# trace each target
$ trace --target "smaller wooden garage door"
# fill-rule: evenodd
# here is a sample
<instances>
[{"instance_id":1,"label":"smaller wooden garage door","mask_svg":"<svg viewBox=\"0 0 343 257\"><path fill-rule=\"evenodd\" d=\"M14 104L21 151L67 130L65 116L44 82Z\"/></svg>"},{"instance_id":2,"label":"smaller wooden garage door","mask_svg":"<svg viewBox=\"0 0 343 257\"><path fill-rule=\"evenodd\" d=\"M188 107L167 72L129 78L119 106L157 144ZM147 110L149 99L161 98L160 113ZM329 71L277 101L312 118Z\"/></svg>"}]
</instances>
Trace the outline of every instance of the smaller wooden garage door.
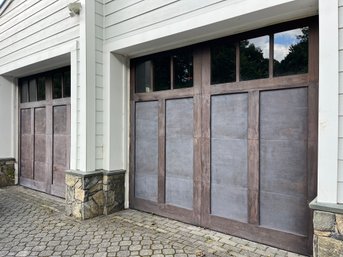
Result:
<instances>
[{"instance_id":1,"label":"smaller wooden garage door","mask_svg":"<svg viewBox=\"0 0 343 257\"><path fill-rule=\"evenodd\" d=\"M64 172L69 168L70 122L70 67L60 69L45 73L19 79L20 95L19 115L20 125L20 184L25 186L57 196L64 197L65 186L64 177Z\"/></svg>"}]
</instances>

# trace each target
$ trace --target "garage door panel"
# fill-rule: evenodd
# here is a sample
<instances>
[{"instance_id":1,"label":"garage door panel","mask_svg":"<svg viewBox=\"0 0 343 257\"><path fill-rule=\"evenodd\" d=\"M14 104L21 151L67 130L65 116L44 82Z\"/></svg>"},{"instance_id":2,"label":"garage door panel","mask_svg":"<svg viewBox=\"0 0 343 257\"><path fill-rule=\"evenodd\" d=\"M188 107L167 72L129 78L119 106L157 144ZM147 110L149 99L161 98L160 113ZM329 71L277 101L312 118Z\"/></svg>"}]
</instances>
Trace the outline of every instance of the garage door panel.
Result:
<instances>
[{"instance_id":1,"label":"garage door panel","mask_svg":"<svg viewBox=\"0 0 343 257\"><path fill-rule=\"evenodd\" d=\"M35 108L35 134L45 134L46 132L46 109L44 108Z\"/></svg>"},{"instance_id":2,"label":"garage door panel","mask_svg":"<svg viewBox=\"0 0 343 257\"><path fill-rule=\"evenodd\" d=\"M35 161L44 162L46 161L46 135L35 135L35 144L34 142L35 148L35 154L34 159L35 157Z\"/></svg>"},{"instance_id":3,"label":"garage door panel","mask_svg":"<svg viewBox=\"0 0 343 257\"><path fill-rule=\"evenodd\" d=\"M67 132L67 106L54 106L53 109L53 117L54 123L53 128L54 134L66 134Z\"/></svg>"},{"instance_id":4,"label":"garage door panel","mask_svg":"<svg viewBox=\"0 0 343 257\"><path fill-rule=\"evenodd\" d=\"M248 108L248 96L245 94L236 94L216 96L212 96L211 101L211 214L222 217L247 222L247 167L248 163L247 154Z\"/></svg>"},{"instance_id":5,"label":"garage door panel","mask_svg":"<svg viewBox=\"0 0 343 257\"><path fill-rule=\"evenodd\" d=\"M135 175L135 197L156 202L157 200L157 175L155 174L151 174L151 175L147 173L139 174L138 171Z\"/></svg>"},{"instance_id":6,"label":"garage door panel","mask_svg":"<svg viewBox=\"0 0 343 257\"><path fill-rule=\"evenodd\" d=\"M66 149L67 149L69 137L65 136L58 135L54 135L53 154L53 163L57 165L64 166L66 167L67 165L68 160L68 155Z\"/></svg>"},{"instance_id":7,"label":"garage door panel","mask_svg":"<svg viewBox=\"0 0 343 257\"><path fill-rule=\"evenodd\" d=\"M212 174L211 179L214 183L238 186L247 188L247 140L239 140L217 139L211 139L211 170Z\"/></svg>"},{"instance_id":8,"label":"garage door panel","mask_svg":"<svg viewBox=\"0 0 343 257\"><path fill-rule=\"evenodd\" d=\"M248 218L247 205L248 204L247 199L248 201L247 194L248 196L247 188L241 187L237 187L223 183L218 184L216 183L211 183L211 214L217 216L235 220L244 222L246 223Z\"/></svg>"},{"instance_id":9,"label":"garage door panel","mask_svg":"<svg viewBox=\"0 0 343 257\"><path fill-rule=\"evenodd\" d=\"M146 200L157 201L157 185L158 163L158 101L153 101L151 102L140 102L136 104L136 118L135 122L136 126L135 135L135 196Z\"/></svg>"},{"instance_id":10,"label":"garage door panel","mask_svg":"<svg viewBox=\"0 0 343 257\"><path fill-rule=\"evenodd\" d=\"M308 185L307 184L307 121L308 117L307 104L307 88L298 88L296 89L278 90L261 93L260 104L260 124L261 122L260 131L261 135L260 146L260 213L261 225L282 231L286 231L298 234L306 235L308 227L308 211L306 198ZM272 215L273 212L278 215Z\"/></svg>"},{"instance_id":11,"label":"garage door panel","mask_svg":"<svg viewBox=\"0 0 343 257\"><path fill-rule=\"evenodd\" d=\"M193 98L185 99L170 100L166 101L166 203L177 206L192 209L193 205L193 147L194 143L193 134L193 125L194 121L193 116Z\"/></svg>"},{"instance_id":12,"label":"garage door panel","mask_svg":"<svg viewBox=\"0 0 343 257\"><path fill-rule=\"evenodd\" d=\"M211 96L211 137L214 138L238 138L243 139L247 138L247 122L248 98L247 94L234 94L230 95Z\"/></svg>"},{"instance_id":13,"label":"garage door panel","mask_svg":"<svg viewBox=\"0 0 343 257\"><path fill-rule=\"evenodd\" d=\"M47 166L45 162L35 161L34 170L34 178L35 180L43 182L47 180L46 172L47 168Z\"/></svg>"},{"instance_id":14,"label":"garage door panel","mask_svg":"<svg viewBox=\"0 0 343 257\"><path fill-rule=\"evenodd\" d=\"M21 109L20 112L20 123L21 131L20 131L22 135L26 134L30 134L32 133L31 118L31 109Z\"/></svg>"},{"instance_id":15,"label":"garage door panel","mask_svg":"<svg viewBox=\"0 0 343 257\"><path fill-rule=\"evenodd\" d=\"M32 160L33 159L21 159L20 174L21 177L32 179L33 177Z\"/></svg>"},{"instance_id":16,"label":"garage door panel","mask_svg":"<svg viewBox=\"0 0 343 257\"><path fill-rule=\"evenodd\" d=\"M190 209L194 208L193 207L193 178L186 178L179 176L177 176L167 175L166 182L166 203L179 207Z\"/></svg>"},{"instance_id":17,"label":"garage door panel","mask_svg":"<svg viewBox=\"0 0 343 257\"><path fill-rule=\"evenodd\" d=\"M260 203L261 207L260 220L261 226L274 229L288 232L303 235L307 235L308 231L308 226L309 220L307 202L305 197L296 197L284 194L280 194L272 192L267 192L261 191L260 196Z\"/></svg>"},{"instance_id":18,"label":"garage door panel","mask_svg":"<svg viewBox=\"0 0 343 257\"><path fill-rule=\"evenodd\" d=\"M261 190L265 190L269 191L294 195L302 195L306 193L307 189L307 172L306 174L307 166L307 146L306 142L300 141L261 141L260 146L261 157L260 164L260 175L261 179L260 182Z\"/></svg>"},{"instance_id":19,"label":"garage door panel","mask_svg":"<svg viewBox=\"0 0 343 257\"><path fill-rule=\"evenodd\" d=\"M32 160L33 150L33 136L31 135L21 135L21 156L21 160Z\"/></svg>"}]
</instances>

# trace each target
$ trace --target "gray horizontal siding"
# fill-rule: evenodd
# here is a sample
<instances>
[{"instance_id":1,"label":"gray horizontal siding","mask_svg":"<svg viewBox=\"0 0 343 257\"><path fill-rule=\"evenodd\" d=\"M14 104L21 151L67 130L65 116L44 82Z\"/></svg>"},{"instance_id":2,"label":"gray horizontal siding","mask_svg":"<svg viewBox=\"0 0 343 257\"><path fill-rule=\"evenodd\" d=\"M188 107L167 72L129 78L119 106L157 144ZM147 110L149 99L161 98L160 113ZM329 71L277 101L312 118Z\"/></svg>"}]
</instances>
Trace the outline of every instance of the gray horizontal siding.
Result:
<instances>
[{"instance_id":1,"label":"gray horizontal siding","mask_svg":"<svg viewBox=\"0 0 343 257\"><path fill-rule=\"evenodd\" d=\"M215 8L219 8L224 5L232 4L236 0L202 0L200 1L188 0L113 0L105 3L105 40L112 40L134 34L138 34L150 29L163 26L165 22L175 22L183 20Z\"/></svg>"},{"instance_id":2,"label":"gray horizontal siding","mask_svg":"<svg viewBox=\"0 0 343 257\"><path fill-rule=\"evenodd\" d=\"M0 17L0 69L7 65L12 64L28 56L33 56L56 46L77 40L79 37L79 23L77 18L70 18L67 6L70 2L69 0L25 0L27 1L18 0L11 3L6 10ZM23 62L22 66L26 66Z\"/></svg>"}]
</instances>

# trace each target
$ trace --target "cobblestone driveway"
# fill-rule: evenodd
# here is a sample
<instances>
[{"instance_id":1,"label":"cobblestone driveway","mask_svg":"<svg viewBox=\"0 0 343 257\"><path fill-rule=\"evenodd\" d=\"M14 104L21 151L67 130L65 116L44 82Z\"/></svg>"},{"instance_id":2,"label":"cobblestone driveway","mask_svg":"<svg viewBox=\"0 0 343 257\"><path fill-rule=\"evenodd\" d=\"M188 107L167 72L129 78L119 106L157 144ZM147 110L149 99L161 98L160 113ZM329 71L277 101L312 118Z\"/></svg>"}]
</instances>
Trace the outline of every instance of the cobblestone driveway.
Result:
<instances>
[{"instance_id":1,"label":"cobblestone driveway","mask_svg":"<svg viewBox=\"0 0 343 257\"><path fill-rule=\"evenodd\" d=\"M208 230L189 225L172 220L133 210L126 210L112 215L100 217L85 221L79 221L64 215L64 204L63 200L17 186L0 189L0 256L129 256L151 256L158 257L163 256L186 257L233 256L300 256L291 253Z\"/></svg>"}]
</instances>

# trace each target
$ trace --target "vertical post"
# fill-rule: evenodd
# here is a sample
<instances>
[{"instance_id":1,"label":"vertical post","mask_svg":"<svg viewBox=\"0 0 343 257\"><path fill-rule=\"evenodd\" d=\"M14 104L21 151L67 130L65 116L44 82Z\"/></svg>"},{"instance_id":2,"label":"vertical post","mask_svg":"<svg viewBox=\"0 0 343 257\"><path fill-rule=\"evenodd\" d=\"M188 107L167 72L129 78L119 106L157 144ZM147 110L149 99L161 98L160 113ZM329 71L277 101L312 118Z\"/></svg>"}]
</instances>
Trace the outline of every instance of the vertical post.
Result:
<instances>
[{"instance_id":1,"label":"vertical post","mask_svg":"<svg viewBox=\"0 0 343 257\"><path fill-rule=\"evenodd\" d=\"M253 91L249 93L249 100L248 123L248 223L258 225L259 223L259 185L260 178L259 165L259 91Z\"/></svg>"}]
</instances>

